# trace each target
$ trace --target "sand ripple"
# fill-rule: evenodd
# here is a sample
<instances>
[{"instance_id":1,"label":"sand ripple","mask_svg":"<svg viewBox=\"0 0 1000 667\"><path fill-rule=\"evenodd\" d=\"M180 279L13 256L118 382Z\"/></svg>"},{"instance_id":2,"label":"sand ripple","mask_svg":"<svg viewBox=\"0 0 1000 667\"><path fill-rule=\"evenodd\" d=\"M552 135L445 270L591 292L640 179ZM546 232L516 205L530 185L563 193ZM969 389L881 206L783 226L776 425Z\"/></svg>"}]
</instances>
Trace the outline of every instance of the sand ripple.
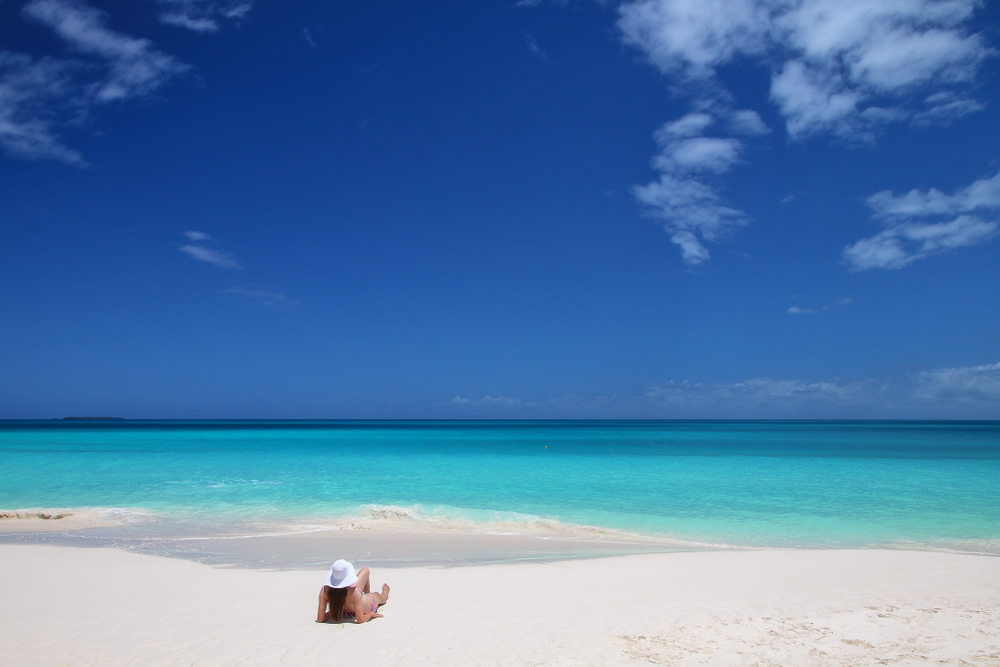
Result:
<instances>
[{"instance_id":1,"label":"sand ripple","mask_svg":"<svg viewBox=\"0 0 1000 667\"><path fill-rule=\"evenodd\" d=\"M795 665L800 667L927 664L1000 665L1000 609L993 607L966 607L960 606L910 609L882 606L835 613L823 619L748 617L679 627L667 633L655 635L620 636L615 639L625 657L657 665L685 666L692 665L753 665L763 667Z\"/></svg>"}]
</instances>

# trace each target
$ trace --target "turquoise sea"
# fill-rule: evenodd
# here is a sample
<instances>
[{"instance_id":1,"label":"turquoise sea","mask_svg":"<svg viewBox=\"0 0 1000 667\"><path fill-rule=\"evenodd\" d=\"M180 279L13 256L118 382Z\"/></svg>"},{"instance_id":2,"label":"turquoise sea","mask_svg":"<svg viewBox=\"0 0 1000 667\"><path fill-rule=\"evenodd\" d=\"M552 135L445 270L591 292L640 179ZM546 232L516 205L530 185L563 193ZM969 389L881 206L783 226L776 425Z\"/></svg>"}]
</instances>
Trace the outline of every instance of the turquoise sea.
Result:
<instances>
[{"instance_id":1,"label":"turquoise sea","mask_svg":"<svg viewBox=\"0 0 1000 667\"><path fill-rule=\"evenodd\" d=\"M692 421L124 421L120 422L0 421L0 509L63 508L100 515L125 530L148 535L246 535L343 525L600 538L628 535L694 546L807 548L892 547L1000 554L1000 422Z\"/></svg>"}]
</instances>

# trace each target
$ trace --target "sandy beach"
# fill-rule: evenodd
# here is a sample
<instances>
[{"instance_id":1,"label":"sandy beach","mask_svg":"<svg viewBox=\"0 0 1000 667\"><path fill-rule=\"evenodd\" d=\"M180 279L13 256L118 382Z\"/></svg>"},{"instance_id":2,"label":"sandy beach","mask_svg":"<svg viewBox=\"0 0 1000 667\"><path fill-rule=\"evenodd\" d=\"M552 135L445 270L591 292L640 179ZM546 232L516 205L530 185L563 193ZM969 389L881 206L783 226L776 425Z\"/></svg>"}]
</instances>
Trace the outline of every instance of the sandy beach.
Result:
<instances>
[{"instance_id":1,"label":"sandy beach","mask_svg":"<svg viewBox=\"0 0 1000 667\"><path fill-rule=\"evenodd\" d=\"M130 553L118 549L0 544L0 663L12 665L172 665L375 664L454 665L826 665L927 664L1000 665L1000 558L931 552L822 550L693 552L454 567L375 568L374 583L388 582L393 589L383 617L364 625L315 624L316 598L325 570L270 571L213 567L191 561Z\"/></svg>"}]
</instances>

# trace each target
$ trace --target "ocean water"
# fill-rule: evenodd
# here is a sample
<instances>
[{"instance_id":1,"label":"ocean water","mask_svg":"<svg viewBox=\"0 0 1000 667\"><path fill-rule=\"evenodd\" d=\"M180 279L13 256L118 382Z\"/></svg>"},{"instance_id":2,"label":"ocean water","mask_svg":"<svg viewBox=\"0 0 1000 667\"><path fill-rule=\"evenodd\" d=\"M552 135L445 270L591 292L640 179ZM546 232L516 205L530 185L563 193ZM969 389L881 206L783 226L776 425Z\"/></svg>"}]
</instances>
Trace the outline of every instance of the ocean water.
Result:
<instances>
[{"instance_id":1,"label":"ocean water","mask_svg":"<svg viewBox=\"0 0 1000 667\"><path fill-rule=\"evenodd\" d=\"M302 531L331 526L502 533L594 539L645 539L692 546L794 548L843 548L874 547L940 549L1000 555L1000 422L682 421L486 421L258 422L254 421L0 422L0 509L63 508L94 516L137 535L246 535Z\"/></svg>"}]
</instances>

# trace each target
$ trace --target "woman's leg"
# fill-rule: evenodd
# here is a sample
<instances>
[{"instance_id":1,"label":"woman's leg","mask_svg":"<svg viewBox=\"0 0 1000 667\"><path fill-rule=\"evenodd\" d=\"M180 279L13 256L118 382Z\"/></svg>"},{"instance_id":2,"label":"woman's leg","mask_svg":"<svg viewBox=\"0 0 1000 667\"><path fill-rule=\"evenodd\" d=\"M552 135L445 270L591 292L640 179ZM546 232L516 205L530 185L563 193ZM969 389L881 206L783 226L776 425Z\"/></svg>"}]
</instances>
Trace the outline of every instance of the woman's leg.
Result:
<instances>
[{"instance_id":1,"label":"woman's leg","mask_svg":"<svg viewBox=\"0 0 1000 667\"><path fill-rule=\"evenodd\" d=\"M387 584L383 584L381 593L368 593L369 597L373 600L377 607L384 605L387 601L390 589Z\"/></svg>"},{"instance_id":2,"label":"woman's leg","mask_svg":"<svg viewBox=\"0 0 1000 667\"><path fill-rule=\"evenodd\" d=\"M357 572L358 581L354 585L355 588L362 590L363 594L368 594L370 591L370 570L366 566Z\"/></svg>"}]
</instances>

